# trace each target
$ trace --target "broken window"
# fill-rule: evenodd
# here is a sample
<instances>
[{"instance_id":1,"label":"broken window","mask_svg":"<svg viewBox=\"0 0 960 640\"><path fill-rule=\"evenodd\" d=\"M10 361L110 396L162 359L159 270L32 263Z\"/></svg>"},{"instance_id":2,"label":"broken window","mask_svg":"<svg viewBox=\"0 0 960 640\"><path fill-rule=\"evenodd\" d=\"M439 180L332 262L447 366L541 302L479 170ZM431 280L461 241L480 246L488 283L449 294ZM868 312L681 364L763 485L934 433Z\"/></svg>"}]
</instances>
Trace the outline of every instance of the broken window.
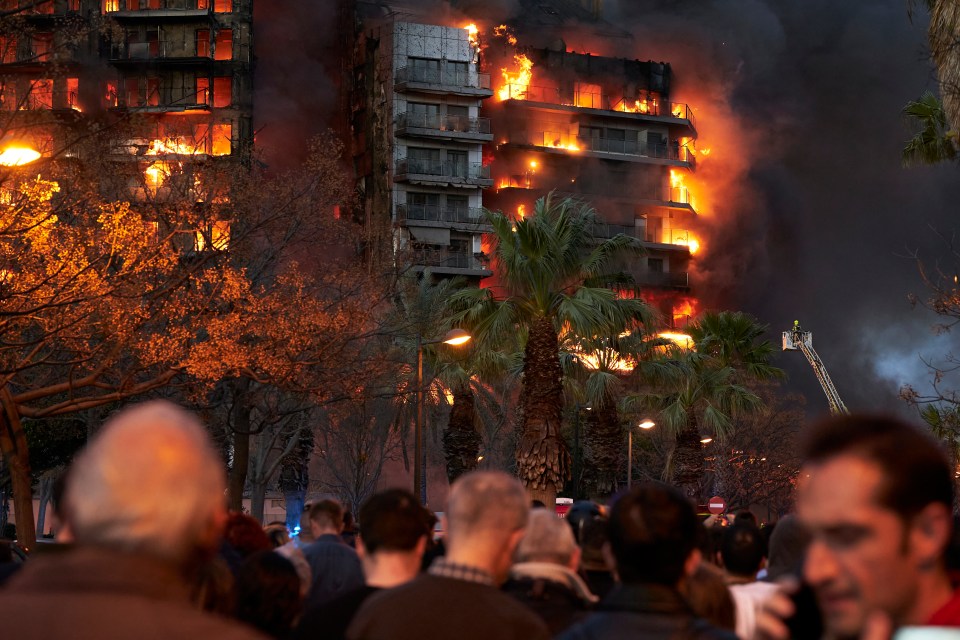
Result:
<instances>
[{"instance_id":1,"label":"broken window","mask_svg":"<svg viewBox=\"0 0 960 640\"><path fill-rule=\"evenodd\" d=\"M195 100L197 104L203 104L210 105L210 95L209 78L205 77L198 77L195 79L196 95Z\"/></svg>"},{"instance_id":2,"label":"broken window","mask_svg":"<svg viewBox=\"0 0 960 640\"><path fill-rule=\"evenodd\" d=\"M196 31L196 53L197 57L210 57L211 53L210 44L210 33L209 29L201 29Z\"/></svg>"},{"instance_id":3,"label":"broken window","mask_svg":"<svg viewBox=\"0 0 960 640\"><path fill-rule=\"evenodd\" d=\"M49 61L53 48L53 33L44 32L42 33L35 33L32 38L32 46L34 61L41 62L45 62Z\"/></svg>"},{"instance_id":4,"label":"broken window","mask_svg":"<svg viewBox=\"0 0 960 640\"><path fill-rule=\"evenodd\" d=\"M233 11L232 0L214 0L214 11L217 13L229 13Z\"/></svg>"},{"instance_id":5,"label":"broken window","mask_svg":"<svg viewBox=\"0 0 960 640\"><path fill-rule=\"evenodd\" d=\"M147 78L147 96L146 104L149 106L158 106L161 102L160 97L161 95L160 78Z\"/></svg>"},{"instance_id":6,"label":"broken window","mask_svg":"<svg viewBox=\"0 0 960 640\"><path fill-rule=\"evenodd\" d=\"M120 10L120 0L103 0L102 6L102 10L104 13L111 12L115 12Z\"/></svg>"},{"instance_id":7,"label":"broken window","mask_svg":"<svg viewBox=\"0 0 960 640\"><path fill-rule=\"evenodd\" d=\"M74 77L75 78L67 78L66 82L67 94L67 107L73 109L80 111L79 102L79 79Z\"/></svg>"},{"instance_id":8,"label":"broken window","mask_svg":"<svg viewBox=\"0 0 960 640\"><path fill-rule=\"evenodd\" d=\"M110 82L104 83L103 94L103 105L105 108L109 108L118 106L118 101L117 84Z\"/></svg>"},{"instance_id":9,"label":"broken window","mask_svg":"<svg viewBox=\"0 0 960 640\"><path fill-rule=\"evenodd\" d=\"M214 51L214 60L231 60L233 56L232 47L232 29L222 29L216 32Z\"/></svg>"},{"instance_id":10,"label":"broken window","mask_svg":"<svg viewBox=\"0 0 960 640\"><path fill-rule=\"evenodd\" d=\"M141 98L139 78L137 77L132 77L124 79L124 90L125 106L131 107L140 106L141 104Z\"/></svg>"},{"instance_id":11,"label":"broken window","mask_svg":"<svg viewBox=\"0 0 960 640\"><path fill-rule=\"evenodd\" d=\"M229 107L232 103L232 76L214 77L213 98L213 106L216 108L224 108Z\"/></svg>"},{"instance_id":12,"label":"broken window","mask_svg":"<svg viewBox=\"0 0 960 640\"><path fill-rule=\"evenodd\" d=\"M232 124L228 123L213 124L212 132L211 154L217 156L232 154Z\"/></svg>"}]
</instances>

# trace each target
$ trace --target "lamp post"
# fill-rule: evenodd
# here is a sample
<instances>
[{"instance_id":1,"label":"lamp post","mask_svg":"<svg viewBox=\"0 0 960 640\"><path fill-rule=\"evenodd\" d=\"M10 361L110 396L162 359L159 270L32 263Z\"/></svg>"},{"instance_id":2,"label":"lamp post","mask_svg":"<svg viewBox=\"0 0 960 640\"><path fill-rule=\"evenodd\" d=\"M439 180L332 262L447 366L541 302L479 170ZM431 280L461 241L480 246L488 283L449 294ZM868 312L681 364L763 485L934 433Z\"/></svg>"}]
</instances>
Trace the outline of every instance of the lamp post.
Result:
<instances>
[{"instance_id":1,"label":"lamp post","mask_svg":"<svg viewBox=\"0 0 960 640\"><path fill-rule=\"evenodd\" d=\"M632 485L632 428L628 430L628 466L627 489L629 490ZM646 430L653 428L655 424L651 419L643 419L638 425L639 428Z\"/></svg>"},{"instance_id":2,"label":"lamp post","mask_svg":"<svg viewBox=\"0 0 960 640\"><path fill-rule=\"evenodd\" d=\"M417 358L415 440L413 493L420 496L421 503L426 505L426 479L425 475L426 465L425 449L423 443L423 347L427 345L440 344L447 344L455 346L463 345L471 339L471 335L462 329L451 329L439 340L423 341L422 336L418 330L417 335Z\"/></svg>"}]
</instances>

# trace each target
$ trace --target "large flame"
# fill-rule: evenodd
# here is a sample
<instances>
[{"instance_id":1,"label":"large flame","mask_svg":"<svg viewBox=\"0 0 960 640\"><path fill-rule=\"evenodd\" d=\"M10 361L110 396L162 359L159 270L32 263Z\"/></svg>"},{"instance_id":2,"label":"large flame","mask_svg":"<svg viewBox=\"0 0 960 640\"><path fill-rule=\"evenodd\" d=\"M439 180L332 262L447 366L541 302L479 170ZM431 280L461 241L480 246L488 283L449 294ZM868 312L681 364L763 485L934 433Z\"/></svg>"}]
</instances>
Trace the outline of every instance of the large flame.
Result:
<instances>
[{"instance_id":1,"label":"large flame","mask_svg":"<svg viewBox=\"0 0 960 640\"><path fill-rule=\"evenodd\" d=\"M498 98L502 101L510 99L514 99L521 100L526 99L529 86L532 80L532 74L533 62L524 54L515 54L514 58L515 68L511 71L505 67L501 70L504 82L498 91Z\"/></svg>"},{"instance_id":2,"label":"large flame","mask_svg":"<svg viewBox=\"0 0 960 640\"><path fill-rule=\"evenodd\" d=\"M676 332L663 332L657 335L659 337L671 341L681 348L688 349L692 349L694 344L692 337L690 335Z\"/></svg>"},{"instance_id":3,"label":"large flame","mask_svg":"<svg viewBox=\"0 0 960 640\"><path fill-rule=\"evenodd\" d=\"M144 172L147 184L151 188L155 190L162 185L165 180L169 177L171 170L169 163L158 161L148 166Z\"/></svg>"},{"instance_id":4,"label":"large flame","mask_svg":"<svg viewBox=\"0 0 960 640\"><path fill-rule=\"evenodd\" d=\"M29 147L15 146L5 148L0 155L0 165L5 166L21 166L35 161L41 157L41 153Z\"/></svg>"},{"instance_id":5,"label":"large flame","mask_svg":"<svg viewBox=\"0 0 960 640\"><path fill-rule=\"evenodd\" d=\"M517 217L520 219L524 219L526 216L526 208L524 204L520 204L517 208Z\"/></svg>"},{"instance_id":6,"label":"large flame","mask_svg":"<svg viewBox=\"0 0 960 640\"><path fill-rule=\"evenodd\" d=\"M146 150L146 155L162 155L167 154L190 155L197 153L197 147L193 144L179 139L171 138L166 140L156 139L152 141L150 147Z\"/></svg>"},{"instance_id":7,"label":"large flame","mask_svg":"<svg viewBox=\"0 0 960 640\"><path fill-rule=\"evenodd\" d=\"M468 33L468 38L471 46L475 47L479 47L479 29L475 23L471 23L463 27Z\"/></svg>"},{"instance_id":8,"label":"large flame","mask_svg":"<svg viewBox=\"0 0 960 640\"><path fill-rule=\"evenodd\" d=\"M650 114L655 115L658 109L658 103L656 98L648 99L645 98L641 100L637 100L632 104L631 104L625 100L619 104L619 110L628 113Z\"/></svg>"}]
</instances>

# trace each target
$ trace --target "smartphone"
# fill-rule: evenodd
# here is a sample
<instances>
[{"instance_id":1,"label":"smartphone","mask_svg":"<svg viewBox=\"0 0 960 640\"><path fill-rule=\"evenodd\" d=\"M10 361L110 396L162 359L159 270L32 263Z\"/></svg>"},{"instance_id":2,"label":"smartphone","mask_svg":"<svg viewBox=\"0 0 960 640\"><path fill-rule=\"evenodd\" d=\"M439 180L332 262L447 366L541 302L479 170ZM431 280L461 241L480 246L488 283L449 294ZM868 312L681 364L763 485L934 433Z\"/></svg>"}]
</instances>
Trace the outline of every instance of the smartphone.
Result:
<instances>
[{"instance_id":1,"label":"smartphone","mask_svg":"<svg viewBox=\"0 0 960 640\"><path fill-rule=\"evenodd\" d=\"M790 632L791 640L820 640L824 635L824 628L822 616L814 591L805 581L791 597L795 607L795 614L784 621Z\"/></svg>"}]
</instances>

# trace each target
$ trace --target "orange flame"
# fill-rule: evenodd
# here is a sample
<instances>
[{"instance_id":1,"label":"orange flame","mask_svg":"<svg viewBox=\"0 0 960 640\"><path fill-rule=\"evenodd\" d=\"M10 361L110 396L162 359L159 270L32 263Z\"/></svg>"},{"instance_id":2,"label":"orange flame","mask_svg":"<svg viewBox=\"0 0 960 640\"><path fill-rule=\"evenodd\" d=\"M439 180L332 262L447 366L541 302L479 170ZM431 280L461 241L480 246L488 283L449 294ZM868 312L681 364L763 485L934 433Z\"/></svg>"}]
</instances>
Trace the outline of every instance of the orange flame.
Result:
<instances>
[{"instance_id":1,"label":"orange flame","mask_svg":"<svg viewBox=\"0 0 960 640\"><path fill-rule=\"evenodd\" d=\"M167 154L192 155L197 152L196 146L181 140L171 138L166 140L156 139L152 141L150 146L146 152L146 155L160 155Z\"/></svg>"},{"instance_id":2,"label":"orange flame","mask_svg":"<svg viewBox=\"0 0 960 640\"><path fill-rule=\"evenodd\" d=\"M159 161L153 163L146 168L144 172L146 180L148 186L154 189L159 188L170 174L170 165L165 162Z\"/></svg>"},{"instance_id":3,"label":"orange flame","mask_svg":"<svg viewBox=\"0 0 960 640\"><path fill-rule=\"evenodd\" d=\"M526 215L526 209L524 204L520 204L517 208L517 215L520 219L524 219Z\"/></svg>"},{"instance_id":4,"label":"orange flame","mask_svg":"<svg viewBox=\"0 0 960 640\"><path fill-rule=\"evenodd\" d=\"M672 341L678 346L685 349L692 349L694 344L691 336L687 334L671 332L665 332L658 334L658 337Z\"/></svg>"},{"instance_id":5,"label":"orange flame","mask_svg":"<svg viewBox=\"0 0 960 640\"><path fill-rule=\"evenodd\" d=\"M504 101L510 99L516 99L521 100L526 99L529 86L532 80L532 73L533 63L525 54L516 54L514 57L515 68L512 72L506 68L502 68L501 72L504 80L504 83L498 91L498 96L499 100Z\"/></svg>"},{"instance_id":6,"label":"orange flame","mask_svg":"<svg viewBox=\"0 0 960 640\"><path fill-rule=\"evenodd\" d=\"M478 40L479 29L475 23L471 23L463 27L468 33L468 38L471 46L475 47L479 47L479 38Z\"/></svg>"},{"instance_id":7,"label":"orange flame","mask_svg":"<svg viewBox=\"0 0 960 640\"><path fill-rule=\"evenodd\" d=\"M512 46L516 46L517 42L517 38L510 32L508 27L504 23L494 28L494 33L493 31L495 37L505 37L508 44Z\"/></svg>"},{"instance_id":8,"label":"orange flame","mask_svg":"<svg viewBox=\"0 0 960 640\"><path fill-rule=\"evenodd\" d=\"M0 155L0 165L5 166L21 166L35 161L41 157L41 153L29 147L15 146L5 148Z\"/></svg>"}]
</instances>

